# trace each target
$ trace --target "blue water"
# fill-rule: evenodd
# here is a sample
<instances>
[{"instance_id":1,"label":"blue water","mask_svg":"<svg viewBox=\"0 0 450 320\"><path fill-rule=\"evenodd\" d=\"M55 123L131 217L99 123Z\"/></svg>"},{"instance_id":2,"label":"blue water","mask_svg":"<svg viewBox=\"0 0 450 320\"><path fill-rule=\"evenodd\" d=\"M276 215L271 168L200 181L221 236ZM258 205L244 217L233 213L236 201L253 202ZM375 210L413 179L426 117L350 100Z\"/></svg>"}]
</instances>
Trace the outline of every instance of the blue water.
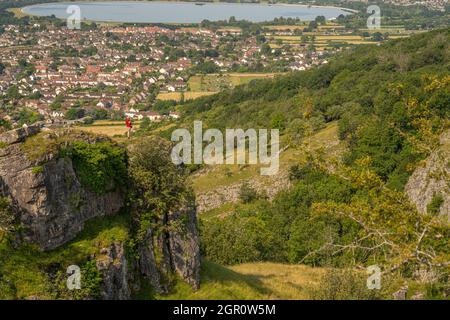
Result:
<instances>
[{"instance_id":1,"label":"blue water","mask_svg":"<svg viewBox=\"0 0 450 320\"><path fill-rule=\"evenodd\" d=\"M227 20L232 16L239 20L245 19L254 22L270 21L278 17L293 18L299 18L303 20L314 20L317 16L322 15L329 19L348 13L338 8L326 7L311 7L295 5L283 5L224 3L207 3L200 5L190 2L138 2L134 1L98 2L64 2L40 4L26 7L22 10L30 15L47 16L54 15L59 18L66 19L69 15L66 11L69 5L76 5L80 7L82 20L140 23L198 23L206 19L212 21Z\"/></svg>"}]
</instances>

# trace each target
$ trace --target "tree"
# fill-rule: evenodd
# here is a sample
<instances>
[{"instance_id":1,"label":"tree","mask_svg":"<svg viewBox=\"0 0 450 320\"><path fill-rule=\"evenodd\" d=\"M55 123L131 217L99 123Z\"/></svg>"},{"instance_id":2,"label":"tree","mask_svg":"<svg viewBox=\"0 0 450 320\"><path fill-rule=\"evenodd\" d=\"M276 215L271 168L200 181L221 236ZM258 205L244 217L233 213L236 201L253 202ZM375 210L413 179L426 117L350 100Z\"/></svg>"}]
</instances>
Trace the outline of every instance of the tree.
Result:
<instances>
[{"instance_id":1,"label":"tree","mask_svg":"<svg viewBox=\"0 0 450 320\"><path fill-rule=\"evenodd\" d=\"M74 120L82 118L85 114L85 110L80 108L70 108L65 114L65 118L69 120Z\"/></svg>"},{"instance_id":2,"label":"tree","mask_svg":"<svg viewBox=\"0 0 450 320\"><path fill-rule=\"evenodd\" d=\"M130 145L128 174L130 178L130 203L132 203L133 219L137 228L137 239L142 240L147 236L147 231L151 226L156 233L167 219L169 214L192 200L193 195L192 191L186 182L187 176L183 168L172 163L171 156L172 145L168 142L160 138L154 137L145 137L131 146Z\"/></svg>"},{"instance_id":3,"label":"tree","mask_svg":"<svg viewBox=\"0 0 450 320\"><path fill-rule=\"evenodd\" d=\"M25 124L30 125L43 119L43 117L38 113L28 108L22 108L19 114L18 121L19 125L21 125Z\"/></svg>"},{"instance_id":4,"label":"tree","mask_svg":"<svg viewBox=\"0 0 450 320\"><path fill-rule=\"evenodd\" d=\"M318 24L321 24L322 25L326 23L326 19L325 16L318 16L315 18L315 22Z\"/></svg>"},{"instance_id":5,"label":"tree","mask_svg":"<svg viewBox=\"0 0 450 320\"><path fill-rule=\"evenodd\" d=\"M145 117L141 120L139 129L142 130L146 130L150 127L151 123L150 119L147 117Z\"/></svg>"},{"instance_id":6,"label":"tree","mask_svg":"<svg viewBox=\"0 0 450 320\"><path fill-rule=\"evenodd\" d=\"M257 199L258 198L258 194L256 190L247 182L246 182L242 184L239 191L239 197L243 203L248 203L253 201Z\"/></svg>"},{"instance_id":7,"label":"tree","mask_svg":"<svg viewBox=\"0 0 450 320\"><path fill-rule=\"evenodd\" d=\"M11 86L10 86L6 92L7 99L8 98L14 100L20 99L21 97L21 93L20 95L19 90L17 86L15 85Z\"/></svg>"},{"instance_id":8,"label":"tree","mask_svg":"<svg viewBox=\"0 0 450 320\"><path fill-rule=\"evenodd\" d=\"M357 252L364 252L370 256L371 263L383 264L386 274L398 270L411 272L423 269L434 271L440 270L447 271L450 264L450 256L447 249L450 245L450 228L442 217L422 214L411 204L403 193L386 188L380 177L370 170L370 158L359 159L356 167L349 168L345 167L341 169L341 176L350 181L354 187L365 191L365 196L355 197L350 203L339 203L332 201L315 203L312 208L315 215L328 215L347 218L355 222L360 228L360 232L348 244L336 244L331 241L316 251L333 248L335 254L344 251L351 255Z\"/></svg>"},{"instance_id":9,"label":"tree","mask_svg":"<svg viewBox=\"0 0 450 320\"><path fill-rule=\"evenodd\" d=\"M317 21L310 21L309 25L309 29L315 29L319 26L318 25Z\"/></svg>"}]
</instances>

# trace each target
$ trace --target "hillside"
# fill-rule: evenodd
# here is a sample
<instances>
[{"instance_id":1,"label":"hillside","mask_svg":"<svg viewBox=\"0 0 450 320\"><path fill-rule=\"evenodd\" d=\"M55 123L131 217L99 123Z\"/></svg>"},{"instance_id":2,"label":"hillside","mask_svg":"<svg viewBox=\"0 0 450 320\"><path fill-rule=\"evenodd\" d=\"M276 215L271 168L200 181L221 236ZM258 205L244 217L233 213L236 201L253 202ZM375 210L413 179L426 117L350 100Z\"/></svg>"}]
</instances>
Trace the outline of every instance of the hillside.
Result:
<instances>
[{"instance_id":1,"label":"hillside","mask_svg":"<svg viewBox=\"0 0 450 320\"><path fill-rule=\"evenodd\" d=\"M171 143L154 135L170 136L175 126L163 126L149 133L144 130L126 146L108 138L79 130L50 128L41 123L5 132L0 137L0 299L366 299L389 298L405 283L409 284L408 298L417 293L422 297L443 299L450 297L450 225L445 211L448 206L448 135L450 112L450 29L434 31L377 46L360 47L340 54L327 65L312 70L285 75L269 80L255 80L231 90L179 105L184 115L175 125L190 128L193 120L202 119L208 128L279 128L282 136L281 170L272 180L263 181L252 166L212 167L174 166L170 158ZM381 292L367 291L365 267L377 264L384 271ZM86 283L81 291L69 291L65 285L67 266L79 265ZM207 193L219 194L220 202ZM197 225L197 210L202 212Z\"/></svg>"},{"instance_id":2,"label":"hillside","mask_svg":"<svg viewBox=\"0 0 450 320\"><path fill-rule=\"evenodd\" d=\"M208 128L280 128L283 146L290 146L282 157L286 172L274 179L286 179L284 190L269 197L253 180L258 178L251 167L221 168L203 167L193 175L194 185L202 205L204 192L218 194L222 200L230 193L235 193L230 201L200 215L202 253L207 260L224 265L236 265L266 261L345 269L373 264L382 265L389 274L405 281L417 281L422 284L422 292L431 290L429 297L444 297L449 295L448 276L450 231L445 211L448 196L444 178L435 180L440 189L430 189L421 181L409 184L418 185L427 196L426 203L419 206L430 208L419 212L413 202L421 198L410 199L404 190L414 171L439 148L439 141L450 124L450 29L430 32L376 46L359 47L341 54L325 65L312 70L284 75L271 80L258 80L225 92L186 103L180 106L184 116L178 126L190 128L193 120L202 120ZM322 149L307 148L330 128L335 128L335 137L339 152L330 158L326 154L327 143L334 145L333 139L323 140ZM419 273L441 274L428 283L419 280ZM251 181L243 196L242 183ZM426 174L434 174L427 164ZM408 194L418 193L408 186ZM432 196L436 190L445 194Z\"/></svg>"},{"instance_id":3,"label":"hillside","mask_svg":"<svg viewBox=\"0 0 450 320\"><path fill-rule=\"evenodd\" d=\"M142 286L151 286L153 291L160 294L167 293L177 276L193 288L198 288L200 261L196 212L191 191L185 183L185 173L170 162L170 145L159 139L147 139L135 142L126 148L107 138L72 129L50 128L40 122L33 125L8 131L0 135L0 299L127 299ZM73 291L66 285L69 267L78 271L81 278L78 290Z\"/></svg>"},{"instance_id":4,"label":"hillside","mask_svg":"<svg viewBox=\"0 0 450 320\"><path fill-rule=\"evenodd\" d=\"M227 267L218 265L211 262L205 261L202 264L201 279L202 286L198 291L194 291L188 286L182 283L178 284L170 295L158 297L162 299L200 300L205 299L216 299L220 300L239 299L249 300L256 299L310 299L312 291L318 284L321 277L325 272L325 269L316 268L300 265L290 265L271 263L251 263Z\"/></svg>"},{"instance_id":5,"label":"hillside","mask_svg":"<svg viewBox=\"0 0 450 320\"><path fill-rule=\"evenodd\" d=\"M373 169L394 188L402 190L408 178L407 164L418 160L408 149L401 134L391 128L396 125L400 130L407 119L400 106L408 96L417 96L422 102L424 89L433 79L448 76L450 67L450 29L443 29L412 36L410 39L393 40L379 46L365 46L346 51L332 59L329 64L307 71L294 73L271 80L255 80L250 83L222 93L188 102L180 107L184 117L181 126L189 128L193 120L201 120L210 128L279 128L285 137L284 144L297 145L309 134L309 130L315 131L323 128L327 122L338 120L339 125L339 138L348 142L350 150L345 159L351 163L363 153L369 153L373 158ZM430 94L430 105L442 119L449 119L449 111L448 107L449 93L446 89ZM383 139L369 144L368 140L373 139ZM381 133L378 137L370 136L375 132Z\"/></svg>"}]
</instances>

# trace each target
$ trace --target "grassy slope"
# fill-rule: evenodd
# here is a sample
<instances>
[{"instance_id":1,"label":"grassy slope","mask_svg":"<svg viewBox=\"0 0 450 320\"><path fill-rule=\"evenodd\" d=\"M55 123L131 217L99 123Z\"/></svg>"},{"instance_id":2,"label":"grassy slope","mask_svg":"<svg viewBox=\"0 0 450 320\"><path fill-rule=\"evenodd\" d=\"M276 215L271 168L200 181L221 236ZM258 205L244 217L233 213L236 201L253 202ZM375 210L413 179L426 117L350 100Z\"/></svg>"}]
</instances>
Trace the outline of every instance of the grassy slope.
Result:
<instances>
[{"instance_id":1,"label":"grassy slope","mask_svg":"<svg viewBox=\"0 0 450 320\"><path fill-rule=\"evenodd\" d=\"M256 299L309 299L309 291L317 282L325 269L307 267L302 265L290 265L271 263L252 263L226 267L207 261L202 261L201 284L201 288L195 292L185 283L179 282L172 293L166 296L158 296L157 299L200 299L243 299L247 300ZM139 298L146 298L146 294L141 294Z\"/></svg>"},{"instance_id":2,"label":"grassy slope","mask_svg":"<svg viewBox=\"0 0 450 320\"><path fill-rule=\"evenodd\" d=\"M47 252L42 252L35 247L30 245L25 245L15 249L8 245L5 239L0 242L0 273L1 277L0 286L0 299L23 299L31 297L36 297L40 299L50 299L54 298L50 290L50 281L45 272L56 267L64 272L68 266L73 264L82 265L90 256L99 254L101 248L106 247L114 241L125 241L128 237L128 218L125 214L104 218L95 218L86 223L85 228L74 240L55 250ZM10 286L3 286L6 282Z\"/></svg>"},{"instance_id":3,"label":"grassy slope","mask_svg":"<svg viewBox=\"0 0 450 320\"><path fill-rule=\"evenodd\" d=\"M202 192L209 191L216 188L222 188L228 185L233 184L248 179L260 177L260 165L225 165L221 166L210 166L204 173L194 176L192 181L195 192ZM333 157L342 153L344 149L344 144L339 142L337 135L337 122L331 122L323 129L314 134L309 140L310 145L312 149L323 148L327 157ZM281 153L280 158L280 170L286 170L291 166L305 159L305 151L301 145L296 147L292 147Z\"/></svg>"}]
</instances>

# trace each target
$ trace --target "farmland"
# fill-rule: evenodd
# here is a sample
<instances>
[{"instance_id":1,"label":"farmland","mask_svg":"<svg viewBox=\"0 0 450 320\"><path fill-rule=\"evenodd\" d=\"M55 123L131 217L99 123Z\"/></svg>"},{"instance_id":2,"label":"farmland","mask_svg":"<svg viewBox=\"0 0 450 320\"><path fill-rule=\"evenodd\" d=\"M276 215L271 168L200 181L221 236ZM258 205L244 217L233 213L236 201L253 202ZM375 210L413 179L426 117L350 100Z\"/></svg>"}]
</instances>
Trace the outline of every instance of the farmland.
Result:
<instances>
[{"instance_id":1,"label":"farmland","mask_svg":"<svg viewBox=\"0 0 450 320\"><path fill-rule=\"evenodd\" d=\"M188 83L188 86L191 91L196 91L217 92L225 89L229 89L239 85L245 84L250 82L256 79L273 78L275 74L271 73L231 73L227 74L218 74L198 75L191 77Z\"/></svg>"},{"instance_id":2,"label":"farmland","mask_svg":"<svg viewBox=\"0 0 450 320\"><path fill-rule=\"evenodd\" d=\"M126 129L124 121L106 120L99 120L91 124L78 127L81 130L97 134L106 135L110 137L125 137L127 129ZM137 121L132 124L135 130L139 128L139 122Z\"/></svg>"},{"instance_id":3,"label":"farmland","mask_svg":"<svg viewBox=\"0 0 450 320\"><path fill-rule=\"evenodd\" d=\"M239 85L246 84L254 80L259 79L272 78L276 75L273 73L228 73L226 74L217 74L195 75L190 78L188 82L188 91L182 92L163 92L158 94L157 99L162 100L175 100L175 101L196 99L200 97L214 94L224 90L231 89Z\"/></svg>"},{"instance_id":4,"label":"farmland","mask_svg":"<svg viewBox=\"0 0 450 320\"><path fill-rule=\"evenodd\" d=\"M394 39L407 37L420 31L406 30L404 26L398 25L389 25L383 26L379 29L361 29L351 32L346 30L344 26L334 23L328 22L327 24L318 26L316 30L312 31L304 31L305 25L265 26L266 36L272 49L280 48L285 45L296 46L307 46L312 45L316 50L321 51L330 49L336 46L345 46L367 44L377 44L381 41L374 35L379 34L385 38Z\"/></svg>"},{"instance_id":5,"label":"farmland","mask_svg":"<svg viewBox=\"0 0 450 320\"><path fill-rule=\"evenodd\" d=\"M157 97L158 100L171 100L180 101L184 99L187 100L196 99L200 97L215 94L216 92L201 91L197 91L191 92L192 91L188 91L186 92L167 92L159 93Z\"/></svg>"}]
</instances>

